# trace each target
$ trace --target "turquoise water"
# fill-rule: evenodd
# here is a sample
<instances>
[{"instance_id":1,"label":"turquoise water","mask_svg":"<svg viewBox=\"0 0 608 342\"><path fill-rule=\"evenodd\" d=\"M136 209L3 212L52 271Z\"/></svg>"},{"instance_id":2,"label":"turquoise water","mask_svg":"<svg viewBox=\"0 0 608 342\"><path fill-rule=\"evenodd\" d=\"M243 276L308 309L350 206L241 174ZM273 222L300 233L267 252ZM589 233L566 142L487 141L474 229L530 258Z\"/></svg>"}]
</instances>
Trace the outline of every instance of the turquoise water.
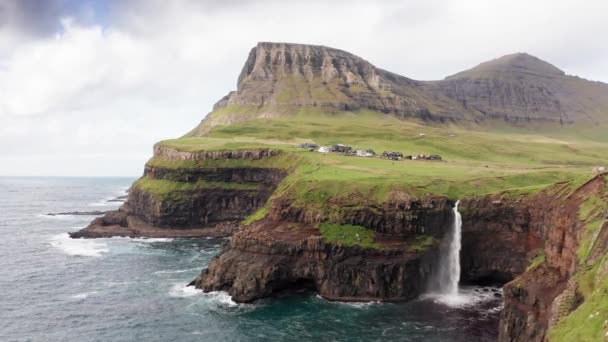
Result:
<instances>
[{"instance_id":1,"label":"turquoise water","mask_svg":"<svg viewBox=\"0 0 608 342\"><path fill-rule=\"evenodd\" d=\"M133 180L126 178L0 178L0 295L0 341L313 341L496 341L500 303L499 292L493 288L463 288L464 300L455 305L446 305L433 298L401 304L360 303L352 304L328 302L311 293L284 294L253 304L236 304L224 293L206 294L186 286L219 250L224 239L135 239L117 238L93 240L70 240L65 233L83 227L93 218L89 216L47 216L46 213L73 211L108 210L118 207L119 203L106 201L124 193Z\"/></svg>"}]
</instances>

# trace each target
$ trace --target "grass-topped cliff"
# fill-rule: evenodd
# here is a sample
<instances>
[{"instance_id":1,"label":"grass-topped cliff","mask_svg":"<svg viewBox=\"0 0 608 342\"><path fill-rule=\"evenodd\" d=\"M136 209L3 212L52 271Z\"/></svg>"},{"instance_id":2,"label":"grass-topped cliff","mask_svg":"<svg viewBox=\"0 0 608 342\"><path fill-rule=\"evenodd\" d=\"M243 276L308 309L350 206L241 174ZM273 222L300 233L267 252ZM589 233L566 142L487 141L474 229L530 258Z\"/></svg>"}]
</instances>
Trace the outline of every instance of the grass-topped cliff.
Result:
<instances>
[{"instance_id":1,"label":"grass-topped cliff","mask_svg":"<svg viewBox=\"0 0 608 342\"><path fill-rule=\"evenodd\" d=\"M313 110L287 117L270 119L257 119L213 129L206 137L188 137L164 141L160 145L191 152L270 148L283 152L279 156L254 161L242 159L191 161L165 161L154 157L148 164L173 168L222 167L248 166L253 167L275 167L291 169L290 175L281 189L295 193L295 200L316 201L359 193L379 201L386 200L391 192L399 191L410 196L418 196L427 194L446 195L454 199L505 191L516 192L530 192L555 183L576 178L585 179L593 176L592 167L608 162L604 152L608 150L608 138L593 134L585 135L574 127L565 129L561 133L552 132L545 126L546 131L519 130L509 127L484 131L480 126L473 129L457 125L430 125L404 120L373 111L336 113L322 113ZM379 153L383 151L400 151L406 154L440 154L443 161L425 161L409 160L393 161L376 157L359 157L333 153L318 153L294 147L302 142L314 142L320 145L341 143L364 149L370 148Z\"/></svg>"}]
</instances>

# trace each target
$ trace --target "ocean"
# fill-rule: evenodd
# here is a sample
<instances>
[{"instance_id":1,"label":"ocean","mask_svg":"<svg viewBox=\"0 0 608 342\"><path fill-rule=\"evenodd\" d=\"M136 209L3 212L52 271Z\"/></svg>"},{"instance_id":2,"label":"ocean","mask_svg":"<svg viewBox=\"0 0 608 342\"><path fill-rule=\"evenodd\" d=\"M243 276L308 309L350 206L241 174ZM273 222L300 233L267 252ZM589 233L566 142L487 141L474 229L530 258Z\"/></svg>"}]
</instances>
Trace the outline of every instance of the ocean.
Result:
<instances>
[{"instance_id":1,"label":"ocean","mask_svg":"<svg viewBox=\"0 0 608 342\"><path fill-rule=\"evenodd\" d=\"M437 296L428 296L405 304L328 302L312 292L286 293L251 304L235 304L227 294L219 292L206 294L186 286L217 253L226 239L141 239L115 238L91 240L71 240L66 233L85 227L95 216L45 215L49 213L116 209L121 203L108 201L124 194L134 178L34 178L0 177L0 341L376 341L496 341L501 305L500 290L494 287L461 287L461 300L445 303Z\"/></svg>"}]
</instances>

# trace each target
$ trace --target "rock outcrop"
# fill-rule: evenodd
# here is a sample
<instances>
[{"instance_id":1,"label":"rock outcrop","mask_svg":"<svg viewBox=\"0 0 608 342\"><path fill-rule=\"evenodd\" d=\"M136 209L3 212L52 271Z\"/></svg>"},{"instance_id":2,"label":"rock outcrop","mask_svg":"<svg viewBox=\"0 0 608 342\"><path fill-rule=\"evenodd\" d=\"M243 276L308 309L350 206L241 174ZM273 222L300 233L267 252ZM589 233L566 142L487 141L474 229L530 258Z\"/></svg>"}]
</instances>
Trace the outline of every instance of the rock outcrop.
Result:
<instances>
[{"instance_id":1,"label":"rock outcrop","mask_svg":"<svg viewBox=\"0 0 608 342\"><path fill-rule=\"evenodd\" d=\"M411 249L410 241L393 237L390 247L378 249L344 245L326 242L320 234L318 229L305 223L284 222L267 219L256 223L239 231L232 237L230 242L192 284L206 291L227 291L236 302L250 302L273 294L283 290L303 287L314 290L326 299L345 301L400 301L411 300L424 292L436 266L438 255L438 245L434 244L420 251Z\"/></svg>"},{"instance_id":2,"label":"rock outcrop","mask_svg":"<svg viewBox=\"0 0 608 342\"><path fill-rule=\"evenodd\" d=\"M181 237L228 236L236 230L239 222L265 204L277 186L286 175L286 171L278 168L248 167L222 167L214 166L174 167L158 166L151 162L146 165L143 177L131 187L127 200L117 211L112 211L95 220L86 228L70 235L74 237L143 236L158 237ZM213 151L193 152L179 151L173 148L157 145L154 150L154 160L160 160L164 162L203 162L211 160L227 161L237 159L258 160L279 155L278 151L266 149L229 151Z\"/></svg>"}]
</instances>

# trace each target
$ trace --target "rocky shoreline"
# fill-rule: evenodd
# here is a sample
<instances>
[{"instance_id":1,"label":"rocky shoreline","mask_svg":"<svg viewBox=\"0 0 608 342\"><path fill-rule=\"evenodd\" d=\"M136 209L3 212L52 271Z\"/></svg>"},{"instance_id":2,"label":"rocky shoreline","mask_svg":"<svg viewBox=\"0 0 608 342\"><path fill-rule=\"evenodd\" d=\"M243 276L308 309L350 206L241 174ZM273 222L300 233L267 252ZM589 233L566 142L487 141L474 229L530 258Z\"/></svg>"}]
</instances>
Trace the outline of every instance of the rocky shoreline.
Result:
<instances>
[{"instance_id":1,"label":"rocky shoreline","mask_svg":"<svg viewBox=\"0 0 608 342\"><path fill-rule=\"evenodd\" d=\"M195 238L212 237L217 238L230 236L239 229L239 222L225 222L207 227L175 228L159 227L151 225L139 218L122 210L118 210L109 212L103 216L92 221L90 225L85 228L78 231L69 233L71 238L98 238L121 237L128 237L135 238L139 237L154 238Z\"/></svg>"}]
</instances>

